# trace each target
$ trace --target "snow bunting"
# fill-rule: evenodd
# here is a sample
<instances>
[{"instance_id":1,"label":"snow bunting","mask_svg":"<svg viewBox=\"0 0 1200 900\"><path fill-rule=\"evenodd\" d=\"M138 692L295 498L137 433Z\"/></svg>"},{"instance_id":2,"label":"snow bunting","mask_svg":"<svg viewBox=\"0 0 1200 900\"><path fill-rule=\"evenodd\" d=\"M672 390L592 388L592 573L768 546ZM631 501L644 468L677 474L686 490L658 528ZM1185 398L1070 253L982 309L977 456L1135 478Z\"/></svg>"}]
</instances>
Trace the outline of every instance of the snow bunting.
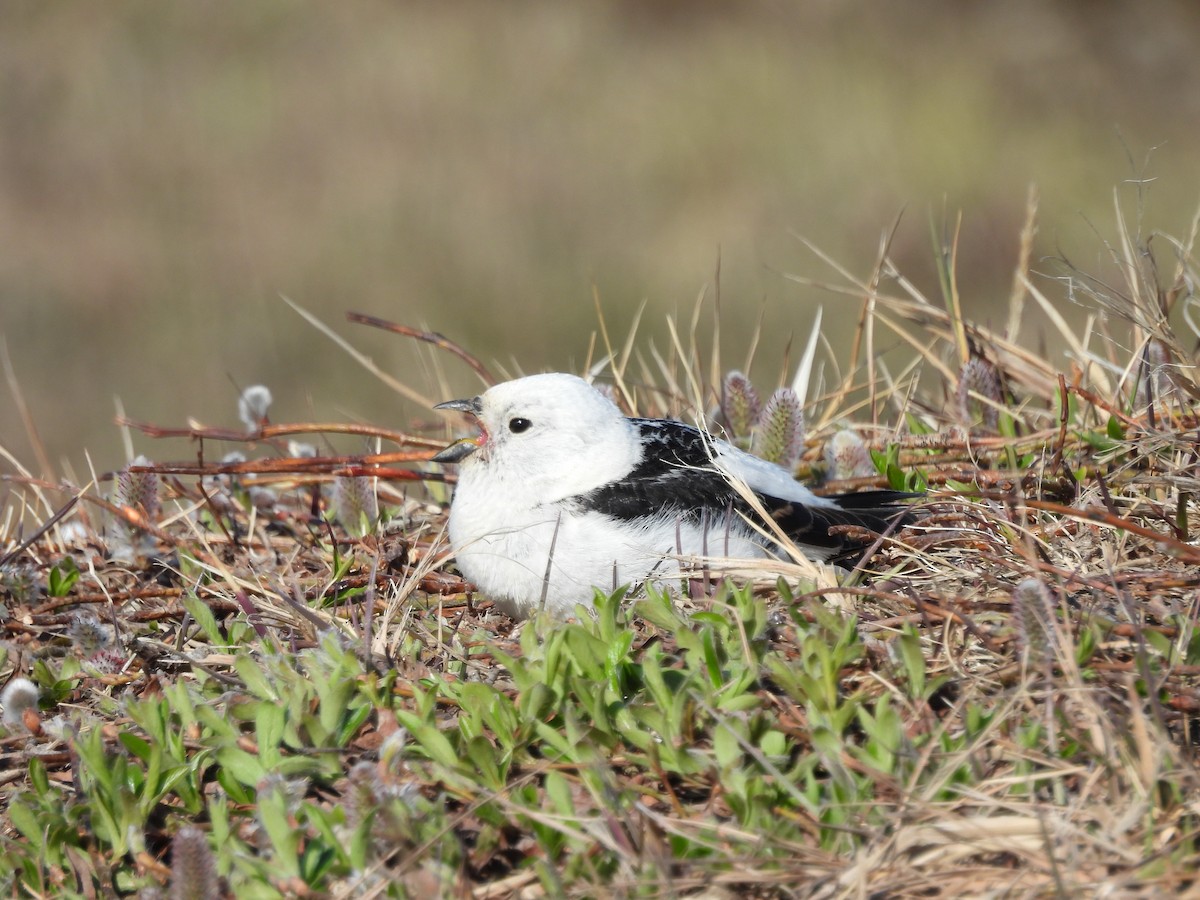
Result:
<instances>
[{"instance_id":1,"label":"snow bunting","mask_svg":"<svg viewBox=\"0 0 1200 900\"><path fill-rule=\"evenodd\" d=\"M626 417L609 398L577 376L555 373L520 378L493 386L477 398L443 402L434 408L465 412L477 420L480 436L459 440L433 457L436 462L461 464L447 529L462 574L513 617L527 617L542 606L559 617L573 614L576 604L590 605L595 591L651 581L680 584L681 561L697 557L756 558L769 554L773 545L746 521L757 517L733 482L745 484L779 526L810 558L826 560L864 549L829 531L833 525L861 525L880 532L905 509L896 502L912 495L882 490L820 498L796 481L788 470L749 454L698 429L677 421Z\"/></svg>"}]
</instances>

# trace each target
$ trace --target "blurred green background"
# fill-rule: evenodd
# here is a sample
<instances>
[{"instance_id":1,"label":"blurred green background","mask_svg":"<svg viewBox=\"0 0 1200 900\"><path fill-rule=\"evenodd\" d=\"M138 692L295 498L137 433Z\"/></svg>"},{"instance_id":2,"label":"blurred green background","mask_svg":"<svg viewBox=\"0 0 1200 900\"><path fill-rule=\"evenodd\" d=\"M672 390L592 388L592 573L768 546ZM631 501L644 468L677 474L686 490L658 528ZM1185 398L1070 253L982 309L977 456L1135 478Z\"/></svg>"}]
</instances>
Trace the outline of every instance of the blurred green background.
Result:
<instances>
[{"instance_id":1,"label":"blurred green background","mask_svg":"<svg viewBox=\"0 0 1200 900\"><path fill-rule=\"evenodd\" d=\"M1085 269L1097 265L1114 233L1113 187L1149 176L1145 226L1183 234L1199 199L1200 3L1181 2L697 2L417 2L60 3L8 0L0 33L0 332L51 459L85 472L85 447L101 470L124 462L113 397L136 419L179 425L188 417L236 427L237 386L266 382L276 394L273 421L343 418L399 427L425 413L383 387L278 299L283 293L330 322L393 374L440 400L424 346L343 322L351 309L441 331L485 359L530 371L579 367L595 325L594 290L613 332L623 336L639 303L648 302L644 335L665 345L664 314L687 311L720 266L724 345L738 363L761 308L767 325L758 360L771 381L792 333L802 343L819 304L835 347L854 319L846 300L788 281L782 273L831 276L793 235L802 234L864 277L891 222L905 210L892 252L902 271L937 298L929 225L965 216L958 271L968 315L1001 324L1030 181L1041 189L1038 256L1064 252ZM8 387L0 393L0 445L37 468ZM189 446L137 439L137 449L159 459L188 457ZM465 367L445 360L455 394L479 387Z\"/></svg>"}]
</instances>

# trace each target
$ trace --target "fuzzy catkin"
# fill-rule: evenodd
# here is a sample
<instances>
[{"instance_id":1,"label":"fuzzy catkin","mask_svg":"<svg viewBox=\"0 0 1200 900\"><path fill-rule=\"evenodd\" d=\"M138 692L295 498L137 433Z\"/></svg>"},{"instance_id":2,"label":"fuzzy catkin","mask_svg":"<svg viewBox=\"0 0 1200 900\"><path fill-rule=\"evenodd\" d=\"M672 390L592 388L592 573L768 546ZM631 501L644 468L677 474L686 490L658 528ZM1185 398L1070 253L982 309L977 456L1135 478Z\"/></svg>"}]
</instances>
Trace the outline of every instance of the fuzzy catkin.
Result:
<instances>
[{"instance_id":1,"label":"fuzzy catkin","mask_svg":"<svg viewBox=\"0 0 1200 900\"><path fill-rule=\"evenodd\" d=\"M378 505L372 478L365 476L336 476L333 483L332 502L334 518L354 537L362 537L369 533L379 516Z\"/></svg>"},{"instance_id":2,"label":"fuzzy catkin","mask_svg":"<svg viewBox=\"0 0 1200 900\"><path fill-rule=\"evenodd\" d=\"M181 828L172 841L171 856L171 867L172 875L170 893L171 900L218 900L221 894L212 852L205 831L191 825Z\"/></svg>"},{"instance_id":3,"label":"fuzzy catkin","mask_svg":"<svg viewBox=\"0 0 1200 900\"><path fill-rule=\"evenodd\" d=\"M848 428L844 428L833 435L825 445L825 457L829 478L835 480L843 480L868 476L876 474L876 468L869 449L855 430Z\"/></svg>"},{"instance_id":4,"label":"fuzzy catkin","mask_svg":"<svg viewBox=\"0 0 1200 900\"><path fill-rule=\"evenodd\" d=\"M803 452L804 425L801 401L795 391L787 387L776 390L766 402L758 419L752 442L752 451L759 457L789 469L795 466Z\"/></svg>"},{"instance_id":5,"label":"fuzzy catkin","mask_svg":"<svg viewBox=\"0 0 1200 900\"><path fill-rule=\"evenodd\" d=\"M159 490L160 486L158 475L154 472L142 471L131 471L132 468L142 468L154 465L147 457L140 455L118 473L114 498L116 505L129 507L144 513L148 521L152 522L157 519L160 508Z\"/></svg>"},{"instance_id":6,"label":"fuzzy catkin","mask_svg":"<svg viewBox=\"0 0 1200 900\"><path fill-rule=\"evenodd\" d=\"M1039 667L1054 656L1057 646L1057 637L1054 626L1055 615L1053 601L1045 585L1033 578L1026 578L1017 585L1012 594L1012 615L1019 658L1028 666Z\"/></svg>"},{"instance_id":7,"label":"fuzzy catkin","mask_svg":"<svg viewBox=\"0 0 1200 900\"><path fill-rule=\"evenodd\" d=\"M264 385L253 385L245 389L240 396L238 402L238 414L240 419L245 425L249 432L259 431L267 421L268 410L273 401L272 392Z\"/></svg>"},{"instance_id":8,"label":"fuzzy catkin","mask_svg":"<svg viewBox=\"0 0 1200 900\"><path fill-rule=\"evenodd\" d=\"M998 431L999 418L998 407L1002 399L999 371L993 364L980 357L972 357L961 370L956 393L957 414L961 425L970 428L974 423L974 407L978 406L981 410L982 424L989 431ZM978 400L971 396L972 392L991 401L986 403Z\"/></svg>"},{"instance_id":9,"label":"fuzzy catkin","mask_svg":"<svg viewBox=\"0 0 1200 900\"><path fill-rule=\"evenodd\" d=\"M721 411L732 438L743 438L750 434L761 412L761 403L758 393L746 375L736 370L732 370L725 377L722 388Z\"/></svg>"},{"instance_id":10,"label":"fuzzy catkin","mask_svg":"<svg viewBox=\"0 0 1200 900\"><path fill-rule=\"evenodd\" d=\"M8 729L24 727L24 716L27 711L36 709L39 698L39 690L33 682L25 678L13 678L0 694L0 704L3 708L1 723Z\"/></svg>"}]
</instances>

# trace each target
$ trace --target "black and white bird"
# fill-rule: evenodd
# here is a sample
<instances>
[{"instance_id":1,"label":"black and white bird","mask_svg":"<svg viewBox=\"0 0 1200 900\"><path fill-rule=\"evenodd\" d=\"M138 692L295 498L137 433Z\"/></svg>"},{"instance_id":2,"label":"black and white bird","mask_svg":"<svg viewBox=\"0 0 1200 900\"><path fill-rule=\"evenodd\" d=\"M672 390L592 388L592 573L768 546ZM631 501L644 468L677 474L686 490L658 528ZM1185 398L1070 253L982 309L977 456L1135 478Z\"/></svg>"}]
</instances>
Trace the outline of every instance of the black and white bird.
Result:
<instances>
[{"instance_id":1,"label":"black and white bird","mask_svg":"<svg viewBox=\"0 0 1200 900\"><path fill-rule=\"evenodd\" d=\"M433 457L434 461L461 464L448 523L449 537L461 571L486 596L514 617L526 617L542 606L556 616L572 615L577 604L590 606L595 590L650 581L679 583L682 562L695 557L753 558L768 555L773 544L746 520L762 521L733 483L741 482L787 535L812 559L827 560L863 550L829 530L836 525L861 525L880 532L905 511L897 502L912 495L882 490L820 498L797 482L786 469L751 455L696 428L677 421L626 417L608 397L575 375L552 373L525 377L495 385L476 398L443 402L434 408L465 412L477 420L480 436L457 441Z\"/></svg>"}]
</instances>

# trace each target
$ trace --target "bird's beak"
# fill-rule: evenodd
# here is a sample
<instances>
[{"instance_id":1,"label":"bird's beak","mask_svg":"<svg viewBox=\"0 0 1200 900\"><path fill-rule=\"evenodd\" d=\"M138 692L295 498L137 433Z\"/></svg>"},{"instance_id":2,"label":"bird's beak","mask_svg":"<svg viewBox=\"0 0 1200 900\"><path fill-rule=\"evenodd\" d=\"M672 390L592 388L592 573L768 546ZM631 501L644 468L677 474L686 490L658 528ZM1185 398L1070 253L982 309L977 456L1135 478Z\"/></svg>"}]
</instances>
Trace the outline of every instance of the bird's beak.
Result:
<instances>
[{"instance_id":1,"label":"bird's beak","mask_svg":"<svg viewBox=\"0 0 1200 900\"><path fill-rule=\"evenodd\" d=\"M432 462L443 463L457 463L479 449L479 443L473 439L463 438L445 448L430 458Z\"/></svg>"},{"instance_id":2,"label":"bird's beak","mask_svg":"<svg viewBox=\"0 0 1200 900\"><path fill-rule=\"evenodd\" d=\"M435 405L432 409L441 410L453 410L467 413L477 416L481 413L481 401L479 397L469 399L462 399L445 401Z\"/></svg>"},{"instance_id":3,"label":"bird's beak","mask_svg":"<svg viewBox=\"0 0 1200 900\"><path fill-rule=\"evenodd\" d=\"M478 439L464 438L457 441L442 450L432 457L431 461L441 463L455 463L459 462L480 448L486 439L486 431ZM480 397L469 399L450 400L437 404L432 408L439 410L451 410L463 412L477 417L482 411Z\"/></svg>"}]
</instances>

